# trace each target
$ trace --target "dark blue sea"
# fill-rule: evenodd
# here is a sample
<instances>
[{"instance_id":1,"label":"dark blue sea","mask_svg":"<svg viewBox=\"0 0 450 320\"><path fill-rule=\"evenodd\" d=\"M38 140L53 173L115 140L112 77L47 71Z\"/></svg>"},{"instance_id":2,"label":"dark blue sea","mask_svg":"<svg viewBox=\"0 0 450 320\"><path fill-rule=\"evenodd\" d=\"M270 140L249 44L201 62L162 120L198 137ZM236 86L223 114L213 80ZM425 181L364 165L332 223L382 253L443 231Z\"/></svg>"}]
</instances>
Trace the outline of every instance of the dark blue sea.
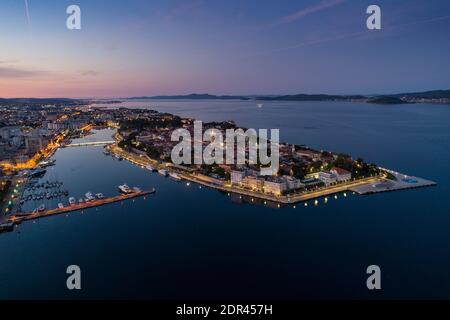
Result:
<instances>
[{"instance_id":1,"label":"dark blue sea","mask_svg":"<svg viewBox=\"0 0 450 320\"><path fill-rule=\"evenodd\" d=\"M282 141L308 145L314 148L346 153L410 175L422 177L439 183L436 187L366 196L350 195L331 199L327 204L278 208L262 204L253 204L217 191L172 180L103 154L103 147L60 148L55 155L56 163L41 180L58 180L64 183L63 188L78 198L89 192L101 192L108 196L117 195L117 185L125 183L143 188L156 187L157 193L149 197L22 224L14 232L0 235L0 299L56 298L69 299L77 298L224 299L229 298L276 299L355 298L385 299L400 298L450 298L450 106L426 104L384 106L359 103L321 102L302 102L264 103L260 109L254 101L136 101L123 104L129 107L145 107L208 121L235 120L237 124L249 128L279 128ZM82 270L82 291L69 291L66 287L66 267L77 264ZM381 290L369 291L366 286L366 267L377 264L381 269ZM83 139L90 141L108 139L113 132L105 129ZM56 207L58 200L51 200L46 205ZM32 208L40 203L28 203Z\"/></svg>"}]
</instances>

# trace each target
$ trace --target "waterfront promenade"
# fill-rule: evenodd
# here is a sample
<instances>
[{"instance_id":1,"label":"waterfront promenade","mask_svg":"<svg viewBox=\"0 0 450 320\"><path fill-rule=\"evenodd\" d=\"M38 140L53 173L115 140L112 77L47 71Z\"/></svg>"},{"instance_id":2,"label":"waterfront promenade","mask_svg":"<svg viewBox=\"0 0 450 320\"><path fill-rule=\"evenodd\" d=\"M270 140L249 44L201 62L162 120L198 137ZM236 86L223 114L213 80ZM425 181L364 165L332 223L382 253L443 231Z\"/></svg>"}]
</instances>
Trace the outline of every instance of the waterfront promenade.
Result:
<instances>
[{"instance_id":1,"label":"waterfront promenade","mask_svg":"<svg viewBox=\"0 0 450 320\"><path fill-rule=\"evenodd\" d=\"M293 204L331 195L342 192L349 191L355 188L363 186L368 186L385 181L384 177L380 176L365 178L311 191L302 192L288 195L276 196L253 191L235 186L222 185L218 184L216 180L207 176L199 174L183 172L177 172L180 178L192 182L211 188L228 193L232 193L273 202L284 204ZM110 152L119 156L137 165L145 168L146 166L150 165L156 169L162 169L171 170L170 165L158 163L158 162L147 157L137 155L126 151L120 148L116 145L113 145L108 148Z\"/></svg>"}]
</instances>

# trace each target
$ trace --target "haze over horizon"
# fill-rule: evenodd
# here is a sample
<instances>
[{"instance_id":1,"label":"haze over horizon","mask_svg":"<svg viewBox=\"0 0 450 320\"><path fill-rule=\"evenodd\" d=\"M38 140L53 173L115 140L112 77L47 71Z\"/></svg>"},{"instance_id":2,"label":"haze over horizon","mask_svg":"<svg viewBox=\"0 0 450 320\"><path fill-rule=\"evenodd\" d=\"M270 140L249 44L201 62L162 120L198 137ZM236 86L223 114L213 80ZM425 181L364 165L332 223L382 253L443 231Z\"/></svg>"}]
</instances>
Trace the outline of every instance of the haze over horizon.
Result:
<instances>
[{"instance_id":1,"label":"haze over horizon","mask_svg":"<svg viewBox=\"0 0 450 320\"><path fill-rule=\"evenodd\" d=\"M32 97L105 98L203 93L221 95L322 94L384 94L449 89L450 51L450 2L443 0L420 0L376 1L382 10L382 30L372 31L366 28L366 8L373 2L364 0L246 1L231 0L222 2L199 0L168 1L164 0L96 1L76 0L82 11L82 30L69 31L66 27L66 9L74 1L40 0L5 0L0 3L0 26L3 30L0 55L0 98Z\"/></svg>"}]
</instances>

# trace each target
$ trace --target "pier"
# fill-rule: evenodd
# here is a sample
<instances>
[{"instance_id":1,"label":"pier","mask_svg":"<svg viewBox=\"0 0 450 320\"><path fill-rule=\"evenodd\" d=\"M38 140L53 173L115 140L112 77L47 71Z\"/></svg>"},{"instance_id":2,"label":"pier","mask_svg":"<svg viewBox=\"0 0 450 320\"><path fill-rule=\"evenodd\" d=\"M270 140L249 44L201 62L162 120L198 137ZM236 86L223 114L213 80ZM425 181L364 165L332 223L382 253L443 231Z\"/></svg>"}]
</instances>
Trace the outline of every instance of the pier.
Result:
<instances>
[{"instance_id":1,"label":"pier","mask_svg":"<svg viewBox=\"0 0 450 320\"><path fill-rule=\"evenodd\" d=\"M357 193L361 195L375 194L377 193L398 191L402 190L429 187L438 185L436 184L438 183L418 177L410 176L387 169L381 168L394 176L395 180L384 179L381 181L364 185L352 187L350 190Z\"/></svg>"},{"instance_id":2,"label":"pier","mask_svg":"<svg viewBox=\"0 0 450 320\"><path fill-rule=\"evenodd\" d=\"M20 213L7 217L5 222L8 223L21 224L22 222L34 220L68 213L106 205L109 204L128 200L153 194L157 191L154 188L147 191L134 192L129 194L124 194L113 197L106 198L102 199L98 199L91 201L67 206L63 208L59 208L48 210L42 212ZM0 233L2 232L0 229Z\"/></svg>"}]
</instances>

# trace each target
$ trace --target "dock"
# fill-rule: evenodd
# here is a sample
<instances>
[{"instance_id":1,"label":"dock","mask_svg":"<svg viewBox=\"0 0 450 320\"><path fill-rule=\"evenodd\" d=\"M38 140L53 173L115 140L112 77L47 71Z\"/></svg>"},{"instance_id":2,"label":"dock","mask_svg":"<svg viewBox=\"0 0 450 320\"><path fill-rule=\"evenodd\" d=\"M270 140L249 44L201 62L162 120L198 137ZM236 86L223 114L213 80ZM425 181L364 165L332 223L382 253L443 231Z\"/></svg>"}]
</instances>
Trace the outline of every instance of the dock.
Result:
<instances>
[{"instance_id":1,"label":"dock","mask_svg":"<svg viewBox=\"0 0 450 320\"><path fill-rule=\"evenodd\" d=\"M387 192L399 191L403 190L429 187L438 185L437 183L432 181L417 177L413 176L410 176L387 169L382 169L392 174L395 178L395 180L385 179L381 181L374 183L358 186L351 188L350 190L357 193L361 195L366 195Z\"/></svg>"},{"instance_id":2,"label":"dock","mask_svg":"<svg viewBox=\"0 0 450 320\"><path fill-rule=\"evenodd\" d=\"M129 194L124 194L113 197L106 198L102 199L97 199L89 202L79 203L72 205L67 206L63 208L59 208L48 210L41 212L22 213L18 213L9 217L6 222L10 223L19 224L23 222L54 216L87 209L102 206L109 204L120 202L140 197L144 197L148 195L153 194L157 191L153 188L147 191L134 192ZM2 232L0 229L0 233Z\"/></svg>"}]
</instances>

